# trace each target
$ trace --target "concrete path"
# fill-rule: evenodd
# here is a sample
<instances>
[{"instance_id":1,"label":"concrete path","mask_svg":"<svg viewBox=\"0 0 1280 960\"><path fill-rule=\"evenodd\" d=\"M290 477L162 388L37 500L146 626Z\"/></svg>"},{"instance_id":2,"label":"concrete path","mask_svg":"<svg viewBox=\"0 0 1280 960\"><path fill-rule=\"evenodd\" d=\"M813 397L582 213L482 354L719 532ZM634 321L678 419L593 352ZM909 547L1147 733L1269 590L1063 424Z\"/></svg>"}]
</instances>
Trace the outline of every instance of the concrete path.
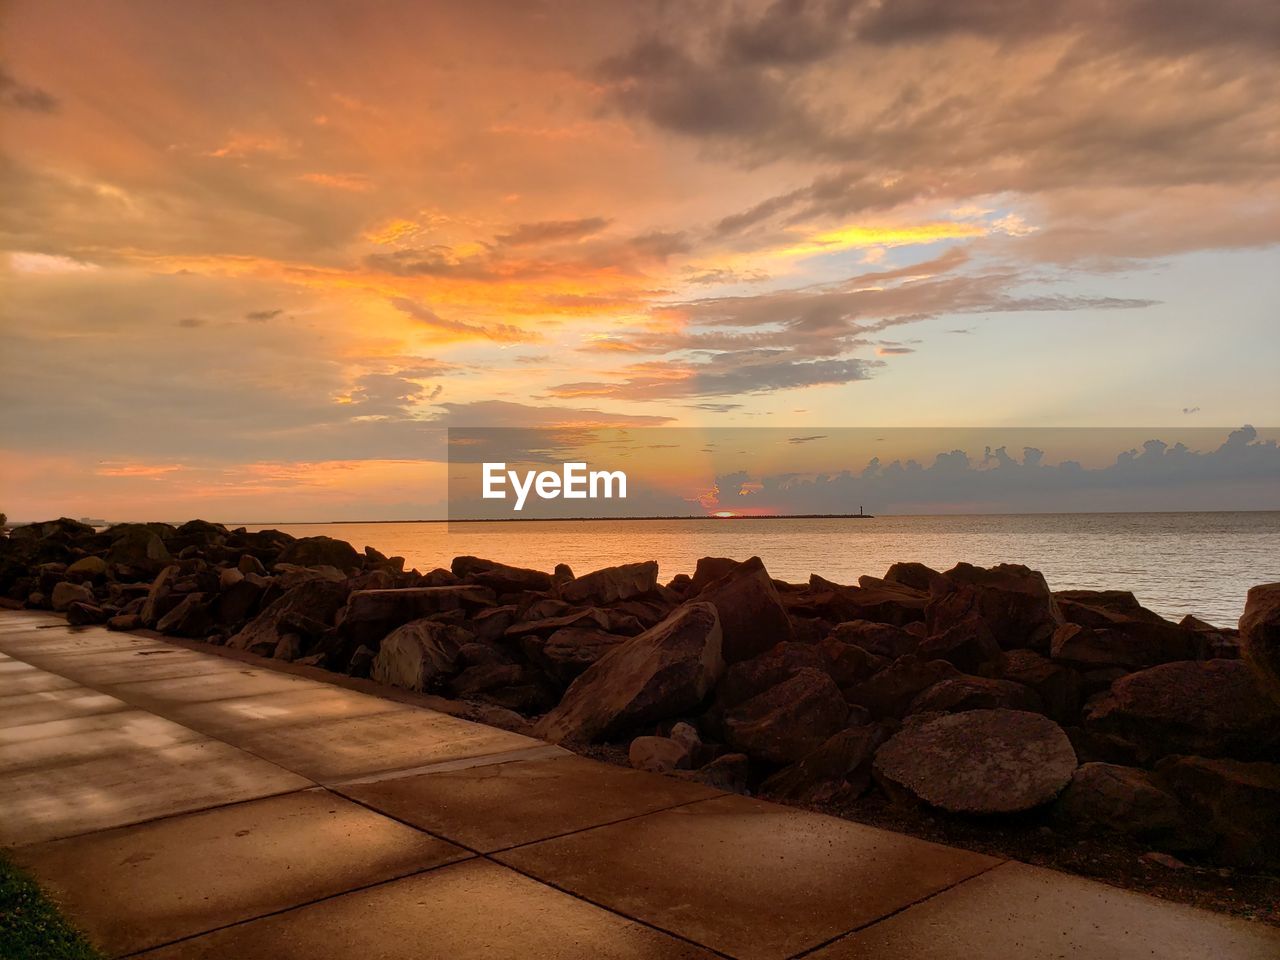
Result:
<instances>
[{"instance_id":1,"label":"concrete path","mask_svg":"<svg viewBox=\"0 0 1280 960\"><path fill-rule=\"evenodd\" d=\"M577 757L534 740L413 706L142 637L68 626L50 614L0 611L0 844L31 870L91 939L112 955L163 958L390 960L493 958L866 958L1267 958L1280 957L1280 930L1157 900L1086 880Z\"/></svg>"}]
</instances>

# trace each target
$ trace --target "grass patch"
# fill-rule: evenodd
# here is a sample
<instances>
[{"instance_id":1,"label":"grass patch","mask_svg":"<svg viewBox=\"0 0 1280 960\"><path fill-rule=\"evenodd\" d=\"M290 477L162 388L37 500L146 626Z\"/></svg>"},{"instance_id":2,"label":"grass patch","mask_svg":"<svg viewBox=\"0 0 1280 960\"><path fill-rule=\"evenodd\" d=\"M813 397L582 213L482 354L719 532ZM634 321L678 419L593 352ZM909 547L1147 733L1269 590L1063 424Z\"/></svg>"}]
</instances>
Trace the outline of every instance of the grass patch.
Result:
<instances>
[{"instance_id":1,"label":"grass patch","mask_svg":"<svg viewBox=\"0 0 1280 960\"><path fill-rule=\"evenodd\" d=\"M55 905L45 896L32 878L0 853L0 960L103 960L102 955L95 949L63 918Z\"/></svg>"}]
</instances>

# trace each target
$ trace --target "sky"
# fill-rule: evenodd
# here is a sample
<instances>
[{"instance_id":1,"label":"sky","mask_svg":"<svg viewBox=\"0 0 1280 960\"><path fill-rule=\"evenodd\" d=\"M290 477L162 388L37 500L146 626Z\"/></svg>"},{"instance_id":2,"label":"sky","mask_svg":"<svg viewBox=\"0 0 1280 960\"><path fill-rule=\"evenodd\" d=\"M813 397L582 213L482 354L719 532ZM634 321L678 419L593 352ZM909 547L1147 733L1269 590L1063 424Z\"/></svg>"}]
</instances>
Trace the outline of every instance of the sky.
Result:
<instances>
[{"instance_id":1,"label":"sky","mask_svg":"<svg viewBox=\"0 0 1280 960\"><path fill-rule=\"evenodd\" d=\"M1168 444L1187 428L1217 428L1213 449L1235 428L1280 426L1280 7L1269 0L1219 0L1210 17L1192 0L927 0L747 3L419 2L198 3L2 0L0 13L0 510L22 520L62 514L128 519L208 517L225 521L412 518L440 503L446 486L440 436L446 427L755 428L1141 427ZM926 463L951 447L922 428L916 457Z\"/></svg>"}]
</instances>

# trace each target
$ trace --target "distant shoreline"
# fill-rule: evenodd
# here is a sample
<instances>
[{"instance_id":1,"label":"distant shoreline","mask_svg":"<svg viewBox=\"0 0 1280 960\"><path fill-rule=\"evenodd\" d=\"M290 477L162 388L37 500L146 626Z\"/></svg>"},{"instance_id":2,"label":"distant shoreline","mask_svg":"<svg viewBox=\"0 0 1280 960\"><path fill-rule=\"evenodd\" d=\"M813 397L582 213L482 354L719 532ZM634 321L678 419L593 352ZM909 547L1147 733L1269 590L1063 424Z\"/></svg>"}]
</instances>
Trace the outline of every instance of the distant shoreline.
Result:
<instances>
[{"instance_id":1,"label":"distant shoreline","mask_svg":"<svg viewBox=\"0 0 1280 960\"><path fill-rule=\"evenodd\" d=\"M876 519L872 514L787 514L783 515L737 515L726 517L711 515L676 515L629 517L596 516L554 517L521 517L440 519L383 520L290 521L273 521L282 525L347 525L352 524L485 523L569 522L636 521L704 520L709 521L827 519ZM243 526L269 526L271 523L248 523Z\"/></svg>"}]
</instances>

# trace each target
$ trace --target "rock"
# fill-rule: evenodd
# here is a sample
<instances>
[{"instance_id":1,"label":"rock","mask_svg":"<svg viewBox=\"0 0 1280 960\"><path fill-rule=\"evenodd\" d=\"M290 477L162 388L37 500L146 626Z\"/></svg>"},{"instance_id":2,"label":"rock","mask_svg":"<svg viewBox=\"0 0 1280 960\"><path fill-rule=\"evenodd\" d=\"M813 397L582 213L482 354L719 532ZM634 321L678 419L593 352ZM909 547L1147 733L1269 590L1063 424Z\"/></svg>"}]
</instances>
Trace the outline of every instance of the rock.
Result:
<instances>
[{"instance_id":1,"label":"rock","mask_svg":"<svg viewBox=\"0 0 1280 960\"><path fill-rule=\"evenodd\" d=\"M629 636L634 636L644 631L644 627L634 618L607 608L592 607L573 611L560 616L514 623L505 630L504 637L519 638L531 634L551 634L563 628L572 627L587 629L597 629Z\"/></svg>"},{"instance_id":2,"label":"rock","mask_svg":"<svg viewBox=\"0 0 1280 960\"><path fill-rule=\"evenodd\" d=\"M869 785L873 756L886 737L882 725L873 723L849 728L836 733L815 750L799 761L775 773L762 784L760 793L781 800L806 804L821 804L856 799Z\"/></svg>"},{"instance_id":3,"label":"rock","mask_svg":"<svg viewBox=\"0 0 1280 960\"><path fill-rule=\"evenodd\" d=\"M471 635L460 628L426 619L419 619L398 627L381 640L381 645L371 667L371 678L377 682L421 692L438 687L457 670L460 647L469 640Z\"/></svg>"},{"instance_id":4,"label":"rock","mask_svg":"<svg viewBox=\"0 0 1280 960\"><path fill-rule=\"evenodd\" d=\"M204 636L212 624L212 616L203 594L198 592L188 594L172 609L165 614L156 624L155 630L169 635L196 638Z\"/></svg>"},{"instance_id":5,"label":"rock","mask_svg":"<svg viewBox=\"0 0 1280 960\"><path fill-rule=\"evenodd\" d=\"M227 587L223 587L215 599L213 605L214 618L221 624L227 627L237 627L257 612L260 600L264 597L265 587L254 581L264 579L251 574L246 576L242 574L239 581Z\"/></svg>"},{"instance_id":6,"label":"rock","mask_svg":"<svg viewBox=\"0 0 1280 960\"><path fill-rule=\"evenodd\" d=\"M862 620L856 620L839 623L832 632L832 637L840 642L857 646L876 656L892 660L916 652L920 639L902 629L889 625Z\"/></svg>"},{"instance_id":7,"label":"rock","mask_svg":"<svg viewBox=\"0 0 1280 960\"><path fill-rule=\"evenodd\" d=\"M1188 865L1174 856L1155 851L1142 854L1139 858L1141 862L1168 870L1180 870L1187 869Z\"/></svg>"},{"instance_id":8,"label":"rock","mask_svg":"<svg viewBox=\"0 0 1280 960\"><path fill-rule=\"evenodd\" d=\"M1118 621L1145 620L1158 623L1166 622L1162 617L1150 610L1141 606L1132 592L1117 590L1067 590L1054 592L1053 595L1066 622L1093 627L1106 627Z\"/></svg>"},{"instance_id":9,"label":"rock","mask_svg":"<svg viewBox=\"0 0 1280 960\"><path fill-rule=\"evenodd\" d=\"M1159 764L1157 770L1160 777L1216 836L1212 853L1215 861L1226 865L1255 868L1280 866L1280 764L1194 757L1171 757Z\"/></svg>"},{"instance_id":10,"label":"rock","mask_svg":"<svg viewBox=\"0 0 1280 960\"><path fill-rule=\"evenodd\" d=\"M566 627L555 631L545 639L536 634L526 635L522 640L522 648L530 659L543 665L553 675L565 683L570 683L591 665L620 644L627 642L631 638L592 628Z\"/></svg>"},{"instance_id":11,"label":"rock","mask_svg":"<svg viewBox=\"0 0 1280 960\"><path fill-rule=\"evenodd\" d=\"M109 533L121 532L112 543L105 558L108 563L120 564L141 570L156 570L172 562L172 558L160 535L147 525L129 524L114 528Z\"/></svg>"},{"instance_id":12,"label":"rock","mask_svg":"<svg viewBox=\"0 0 1280 960\"><path fill-rule=\"evenodd\" d=\"M835 683L826 673L806 667L788 679L726 712L723 721L726 742L740 752L774 763L794 763L815 750L833 734L846 725L849 708Z\"/></svg>"},{"instance_id":13,"label":"rock","mask_svg":"<svg viewBox=\"0 0 1280 960\"><path fill-rule=\"evenodd\" d=\"M1187 614L1177 625L1182 628L1195 631L1202 639L1205 645L1204 658L1209 659L1221 658L1230 659L1240 659L1242 655L1239 631L1234 628L1218 628L1191 614Z\"/></svg>"},{"instance_id":14,"label":"rock","mask_svg":"<svg viewBox=\"0 0 1280 960\"><path fill-rule=\"evenodd\" d=\"M1264 696L1246 663L1233 660L1171 662L1124 676L1114 682L1109 690L1085 709L1086 728L1126 746L1144 764L1173 753L1249 760L1274 758L1280 750L1280 705Z\"/></svg>"},{"instance_id":15,"label":"rock","mask_svg":"<svg viewBox=\"0 0 1280 960\"><path fill-rule=\"evenodd\" d=\"M461 671L449 684L450 691L455 698L483 701L520 712L538 713L554 704L556 698L539 672L525 665L497 662L471 666Z\"/></svg>"},{"instance_id":16,"label":"rock","mask_svg":"<svg viewBox=\"0 0 1280 960\"><path fill-rule=\"evenodd\" d=\"M965 672L977 672L983 665L1000 658L1001 648L985 621L975 616L970 616L954 624L942 633L928 637L920 641L917 652L920 657L927 660L945 660Z\"/></svg>"},{"instance_id":17,"label":"rock","mask_svg":"<svg viewBox=\"0 0 1280 960\"><path fill-rule=\"evenodd\" d=\"M121 614L109 618L106 623L108 630L119 631L131 631L139 629L143 626L142 620L140 616L136 614Z\"/></svg>"},{"instance_id":18,"label":"rock","mask_svg":"<svg viewBox=\"0 0 1280 960\"><path fill-rule=\"evenodd\" d=\"M57 540L65 542L93 536L96 532L93 526L65 517L56 520L37 522L15 527L10 531L9 538L14 541L33 540Z\"/></svg>"},{"instance_id":19,"label":"rock","mask_svg":"<svg viewBox=\"0 0 1280 960\"><path fill-rule=\"evenodd\" d=\"M541 571L511 566L471 556L459 556L452 561L451 569L455 576L492 589L499 594L550 590L554 582L552 575Z\"/></svg>"},{"instance_id":20,"label":"rock","mask_svg":"<svg viewBox=\"0 0 1280 960\"><path fill-rule=\"evenodd\" d=\"M341 632L355 644L376 647L381 639L399 626L432 615L456 610L473 611L494 604L495 596L488 588L471 585L358 590L350 594L340 628Z\"/></svg>"},{"instance_id":21,"label":"rock","mask_svg":"<svg viewBox=\"0 0 1280 960\"><path fill-rule=\"evenodd\" d=\"M913 655L901 657L865 681L844 690L845 696L849 703L864 707L873 718L900 718L905 714L911 703L920 693L942 680L959 676L959 672L945 660L924 661Z\"/></svg>"},{"instance_id":22,"label":"rock","mask_svg":"<svg viewBox=\"0 0 1280 960\"><path fill-rule=\"evenodd\" d=\"M1031 650L1013 650L1004 653L998 661L988 665L983 674L1019 683L1035 691L1039 697L1048 716L1061 724L1073 724L1078 721L1081 702L1081 687L1079 674L1073 669L1057 664Z\"/></svg>"},{"instance_id":23,"label":"rock","mask_svg":"<svg viewBox=\"0 0 1280 960\"><path fill-rule=\"evenodd\" d=\"M822 656L826 670L840 688L846 688L866 680L889 664L889 660L870 653L862 647L843 642L834 633L820 640L815 646Z\"/></svg>"},{"instance_id":24,"label":"rock","mask_svg":"<svg viewBox=\"0 0 1280 960\"><path fill-rule=\"evenodd\" d=\"M654 736L642 736L634 739L630 745L628 755L629 761L632 767L654 773L665 773L689 767L689 751L685 746L670 738Z\"/></svg>"},{"instance_id":25,"label":"rock","mask_svg":"<svg viewBox=\"0 0 1280 960\"><path fill-rule=\"evenodd\" d=\"M144 625L153 627L163 612L162 605L172 591L172 587L180 573L180 568L176 566L168 566L157 575L152 583L140 612L140 616Z\"/></svg>"},{"instance_id":26,"label":"rock","mask_svg":"<svg viewBox=\"0 0 1280 960\"><path fill-rule=\"evenodd\" d=\"M106 621L108 617L105 611L95 604L76 601L71 603L66 610L67 621L70 626L80 626L100 624Z\"/></svg>"},{"instance_id":27,"label":"rock","mask_svg":"<svg viewBox=\"0 0 1280 960\"><path fill-rule=\"evenodd\" d=\"M1176 797L1162 786L1149 771L1126 766L1094 762L1081 765L1054 806L1053 814L1057 822L1072 832L1081 833L1109 832L1148 842L1186 844L1183 848L1194 848L1188 811Z\"/></svg>"},{"instance_id":28,"label":"rock","mask_svg":"<svg viewBox=\"0 0 1280 960\"><path fill-rule=\"evenodd\" d=\"M886 583L893 583L923 592L929 592L942 574L924 564L916 562L899 562L891 565L883 579Z\"/></svg>"},{"instance_id":29,"label":"rock","mask_svg":"<svg viewBox=\"0 0 1280 960\"><path fill-rule=\"evenodd\" d=\"M719 614L723 636L723 655L726 663L731 664L751 659L776 645L793 639L792 625L772 580L759 557L753 557L735 567L722 577L708 584L698 595L698 600L714 604Z\"/></svg>"},{"instance_id":30,"label":"rock","mask_svg":"<svg viewBox=\"0 0 1280 960\"><path fill-rule=\"evenodd\" d=\"M561 584L559 590L560 598L571 604L606 605L650 593L657 586L658 566L657 561L646 561L601 569Z\"/></svg>"},{"instance_id":31,"label":"rock","mask_svg":"<svg viewBox=\"0 0 1280 960\"><path fill-rule=\"evenodd\" d=\"M712 788L731 793L748 794L747 786L750 768L750 759L744 754L735 753L722 755L698 769L689 771L678 771L674 774L679 778L701 783Z\"/></svg>"},{"instance_id":32,"label":"rock","mask_svg":"<svg viewBox=\"0 0 1280 960\"><path fill-rule=\"evenodd\" d=\"M485 642L498 642L504 635L506 630L514 624L517 618L517 608L514 604L483 608L473 614L470 623L470 628L479 640Z\"/></svg>"},{"instance_id":33,"label":"rock","mask_svg":"<svg viewBox=\"0 0 1280 960\"><path fill-rule=\"evenodd\" d=\"M72 603L86 604L91 606L95 605L95 596L92 589L85 585L64 581L56 584L52 589L51 598L52 609L56 612L65 613Z\"/></svg>"},{"instance_id":34,"label":"rock","mask_svg":"<svg viewBox=\"0 0 1280 960\"><path fill-rule=\"evenodd\" d=\"M1208 644L1200 634L1164 621L1157 623L1144 620L1116 622L1105 629L1068 623L1059 627L1051 638L1050 655L1053 660L1082 669L1096 669L1108 667L1141 668L1179 660L1202 659Z\"/></svg>"},{"instance_id":35,"label":"rock","mask_svg":"<svg viewBox=\"0 0 1280 960\"><path fill-rule=\"evenodd\" d=\"M1024 648L1047 652L1053 632L1064 621L1043 575L1022 565L1003 564L987 569L962 563L943 574L944 579L936 583L926 616L930 634L941 633L969 617L976 616L986 622L1002 649Z\"/></svg>"},{"instance_id":36,"label":"rock","mask_svg":"<svg viewBox=\"0 0 1280 960\"><path fill-rule=\"evenodd\" d=\"M1037 713L998 709L969 711L906 725L880 748L873 763L874 776L889 792L903 791L935 807L955 813L978 814L1013 813L1032 809L1052 801L1070 781L1078 763L1067 735L1056 723Z\"/></svg>"},{"instance_id":37,"label":"rock","mask_svg":"<svg viewBox=\"0 0 1280 960\"><path fill-rule=\"evenodd\" d=\"M562 563L558 563L554 568L552 576L555 584L559 585L575 579L575 576L572 569L568 564Z\"/></svg>"},{"instance_id":38,"label":"rock","mask_svg":"<svg viewBox=\"0 0 1280 960\"><path fill-rule=\"evenodd\" d=\"M669 738L681 745L692 755L696 750L702 746L701 738L696 728L689 723L681 721L674 724L668 734Z\"/></svg>"},{"instance_id":39,"label":"rock","mask_svg":"<svg viewBox=\"0 0 1280 960\"><path fill-rule=\"evenodd\" d=\"M66 570L67 576L72 578L101 579L107 575L107 563L100 557L91 555L82 558L69 565Z\"/></svg>"},{"instance_id":40,"label":"rock","mask_svg":"<svg viewBox=\"0 0 1280 960\"><path fill-rule=\"evenodd\" d=\"M695 571L691 580L691 595L695 595L701 592L709 584L726 576L739 566L739 561L728 558L718 557L703 557L696 561Z\"/></svg>"},{"instance_id":41,"label":"rock","mask_svg":"<svg viewBox=\"0 0 1280 960\"><path fill-rule=\"evenodd\" d=\"M288 633L281 636L272 655L273 659L289 662L299 660L303 654L303 640L297 633Z\"/></svg>"},{"instance_id":42,"label":"rock","mask_svg":"<svg viewBox=\"0 0 1280 960\"><path fill-rule=\"evenodd\" d=\"M231 589L237 584L245 580L245 575L236 567L227 567L220 571L218 580L219 584L219 589L223 591Z\"/></svg>"},{"instance_id":43,"label":"rock","mask_svg":"<svg viewBox=\"0 0 1280 960\"><path fill-rule=\"evenodd\" d=\"M679 607L665 621L605 654L572 683L561 702L536 727L537 735L554 743L570 740L593 743L640 725L691 712L703 702L724 669L721 654L721 629L714 605L696 601Z\"/></svg>"},{"instance_id":44,"label":"rock","mask_svg":"<svg viewBox=\"0 0 1280 960\"><path fill-rule=\"evenodd\" d=\"M329 624L348 597L346 585L323 579L318 579L304 583L289 590L271 603L239 631L228 640L228 646L268 656L272 655L283 634L298 631L292 628L294 617L301 617L322 624Z\"/></svg>"},{"instance_id":45,"label":"rock","mask_svg":"<svg viewBox=\"0 0 1280 960\"><path fill-rule=\"evenodd\" d=\"M1245 661L1253 671L1262 690L1280 704L1280 582L1254 586L1248 591L1245 610L1239 622L1241 652Z\"/></svg>"},{"instance_id":46,"label":"rock","mask_svg":"<svg viewBox=\"0 0 1280 960\"><path fill-rule=\"evenodd\" d=\"M342 572L361 567L361 556L350 543L326 536L300 538L287 545L278 558L278 562L304 567L330 566Z\"/></svg>"},{"instance_id":47,"label":"rock","mask_svg":"<svg viewBox=\"0 0 1280 960\"><path fill-rule=\"evenodd\" d=\"M1016 682L972 676L960 676L942 680L923 691L912 700L907 711L908 715L933 712L953 713L981 709L986 710L1002 708L1044 713L1043 704L1035 692Z\"/></svg>"},{"instance_id":48,"label":"rock","mask_svg":"<svg viewBox=\"0 0 1280 960\"><path fill-rule=\"evenodd\" d=\"M264 566L259 559L251 554L242 554L237 563L237 568L243 575L256 574L260 576L265 576L267 572Z\"/></svg>"},{"instance_id":49,"label":"rock","mask_svg":"<svg viewBox=\"0 0 1280 960\"><path fill-rule=\"evenodd\" d=\"M795 642L779 643L760 656L728 666L716 689L716 705L722 711L734 707L782 683L806 668L825 672L826 660L821 649L812 645Z\"/></svg>"},{"instance_id":50,"label":"rock","mask_svg":"<svg viewBox=\"0 0 1280 960\"><path fill-rule=\"evenodd\" d=\"M811 593L822 596L817 606L823 616L840 623L862 620L902 627L909 623L924 620L928 594L901 585L882 582L880 586L854 587L837 584L812 574L809 581Z\"/></svg>"},{"instance_id":51,"label":"rock","mask_svg":"<svg viewBox=\"0 0 1280 960\"><path fill-rule=\"evenodd\" d=\"M372 670L372 666L377 654L374 650L366 646L359 646L353 653L347 665L346 672L349 676L361 678L368 678Z\"/></svg>"}]
</instances>

